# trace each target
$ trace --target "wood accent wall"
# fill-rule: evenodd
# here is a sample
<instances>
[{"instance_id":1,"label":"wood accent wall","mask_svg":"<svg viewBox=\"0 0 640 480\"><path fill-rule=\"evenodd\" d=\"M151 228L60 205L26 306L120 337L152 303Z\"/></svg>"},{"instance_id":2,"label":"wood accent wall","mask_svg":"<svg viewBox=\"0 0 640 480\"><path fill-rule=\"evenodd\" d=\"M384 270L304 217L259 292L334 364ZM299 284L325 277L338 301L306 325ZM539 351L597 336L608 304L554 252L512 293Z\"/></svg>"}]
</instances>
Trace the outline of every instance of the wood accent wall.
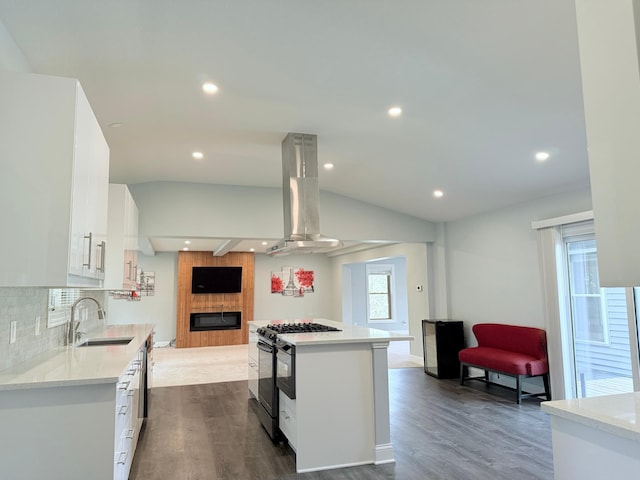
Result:
<instances>
[{"instance_id":1,"label":"wood accent wall","mask_svg":"<svg viewBox=\"0 0 640 480\"><path fill-rule=\"evenodd\" d=\"M246 252L230 252L223 256L216 257L210 252L198 252L183 251L178 252L177 313L176 344L177 348L248 344L248 329L247 322L253 320L254 306L254 254ZM231 294L191 294L192 268L195 266L242 266L242 292ZM219 312L222 311L241 312L241 329L190 332L190 313Z\"/></svg>"}]
</instances>

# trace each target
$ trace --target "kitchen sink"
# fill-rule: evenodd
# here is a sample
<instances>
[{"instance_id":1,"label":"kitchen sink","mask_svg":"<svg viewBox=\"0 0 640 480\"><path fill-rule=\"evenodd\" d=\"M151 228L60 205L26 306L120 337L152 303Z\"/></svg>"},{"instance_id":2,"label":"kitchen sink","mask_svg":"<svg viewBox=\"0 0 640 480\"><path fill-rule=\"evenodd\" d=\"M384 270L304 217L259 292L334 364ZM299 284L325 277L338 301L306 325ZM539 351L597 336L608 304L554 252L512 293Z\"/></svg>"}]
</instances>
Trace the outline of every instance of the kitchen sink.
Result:
<instances>
[{"instance_id":1,"label":"kitchen sink","mask_svg":"<svg viewBox=\"0 0 640 480\"><path fill-rule=\"evenodd\" d=\"M86 339L83 343L76 345L79 347L100 346L117 345L127 345L132 341L133 337L119 337L117 338L104 338Z\"/></svg>"}]
</instances>

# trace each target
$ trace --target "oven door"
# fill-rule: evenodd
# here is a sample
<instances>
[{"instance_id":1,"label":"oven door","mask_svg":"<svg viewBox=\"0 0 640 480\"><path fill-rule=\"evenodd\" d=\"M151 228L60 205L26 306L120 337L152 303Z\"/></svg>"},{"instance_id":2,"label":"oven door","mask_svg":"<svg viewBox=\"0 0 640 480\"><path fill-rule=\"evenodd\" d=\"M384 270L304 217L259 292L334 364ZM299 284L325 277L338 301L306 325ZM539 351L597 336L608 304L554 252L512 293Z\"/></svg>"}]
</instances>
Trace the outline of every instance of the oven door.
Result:
<instances>
[{"instance_id":1,"label":"oven door","mask_svg":"<svg viewBox=\"0 0 640 480\"><path fill-rule=\"evenodd\" d=\"M295 347L287 343L278 343L277 347L276 366L276 387L291 399L296 399L295 384Z\"/></svg>"},{"instance_id":2,"label":"oven door","mask_svg":"<svg viewBox=\"0 0 640 480\"><path fill-rule=\"evenodd\" d=\"M259 395L259 402L270 416L274 416L276 411L273 399L275 395L274 368L275 346L266 343L259 340L257 343L259 354L259 385L258 389Z\"/></svg>"}]
</instances>

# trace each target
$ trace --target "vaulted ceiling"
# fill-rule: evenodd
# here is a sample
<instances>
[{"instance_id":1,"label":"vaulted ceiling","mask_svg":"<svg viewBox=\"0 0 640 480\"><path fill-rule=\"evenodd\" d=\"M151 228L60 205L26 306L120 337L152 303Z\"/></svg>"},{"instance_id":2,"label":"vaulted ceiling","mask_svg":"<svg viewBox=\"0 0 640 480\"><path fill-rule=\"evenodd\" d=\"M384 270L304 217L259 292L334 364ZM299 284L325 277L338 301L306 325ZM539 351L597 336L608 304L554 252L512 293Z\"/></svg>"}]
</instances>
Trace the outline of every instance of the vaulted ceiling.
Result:
<instances>
[{"instance_id":1,"label":"vaulted ceiling","mask_svg":"<svg viewBox=\"0 0 640 480\"><path fill-rule=\"evenodd\" d=\"M589 186L574 6L573 0L396 0L310 0L1 0L0 18L36 72L79 78L111 147L111 181L129 184L164 180L252 186L281 187L281 140L290 131L318 134L319 163L334 163L333 171L320 170L320 188L431 221L449 221L562 191ZM200 86L209 80L220 88L215 95L205 95ZM394 118L386 113L391 106L402 107L402 115ZM544 163L533 158L539 150L550 154ZM202 160L191 158L194 151L203 152ZM435 189L443 190L443 198L433 198Z\"/></svg>"}]
</instances>

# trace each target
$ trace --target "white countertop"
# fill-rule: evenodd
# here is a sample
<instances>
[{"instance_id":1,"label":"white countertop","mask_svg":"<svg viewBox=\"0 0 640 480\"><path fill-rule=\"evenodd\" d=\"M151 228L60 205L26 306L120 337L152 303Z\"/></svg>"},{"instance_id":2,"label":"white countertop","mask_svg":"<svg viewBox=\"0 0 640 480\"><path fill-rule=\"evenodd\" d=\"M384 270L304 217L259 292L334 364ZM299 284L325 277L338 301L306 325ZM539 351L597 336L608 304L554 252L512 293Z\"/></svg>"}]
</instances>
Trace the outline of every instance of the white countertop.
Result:
<instances>
[{"instance_id":1,"label":"white countertop","mask_svg":"<svg viewBox=\"0 0 640 480\"><path fill-rule=\"evenodd\" d=\"M640 442L640 393L636 392L587 398L566 400L549 401L541 403L541 408L544 412L622 437Z\"/></svg>"},{"instance_id":2,"label":"white countertop","mask_svg":"<svg viewBox=\"0 0 640 480\"><path fill-rule=\"evenodd\" d=\"M364 327L350 325L321 318L288 321L278 320L249 322L259 327L274 324L308 322L312 322L334 327L342 331L320 332L310 332L286 334L281 334L277 336L287 342L297 346L327 344L352 343L368 343L415 340L413 336Z\"/></svg>"},{"instance_id":3,"label":"white countertop","mask_svg":"<svg viewBox=\"0 0 640 480\"><path fill-rule=\"evenodd\" d=\"M0 390L11 390L31 388L42 388L75 385L107 383L115 383L124 372L131 361L136 358L137 353L153 330L154 325L148 324L132 325L110 325L103 330L95 331L88 335L89 338L103 338L134 337L128 345L117 345L80 347L72 346L59 348L0 372Z\"/></svg>"}]
</instances>

